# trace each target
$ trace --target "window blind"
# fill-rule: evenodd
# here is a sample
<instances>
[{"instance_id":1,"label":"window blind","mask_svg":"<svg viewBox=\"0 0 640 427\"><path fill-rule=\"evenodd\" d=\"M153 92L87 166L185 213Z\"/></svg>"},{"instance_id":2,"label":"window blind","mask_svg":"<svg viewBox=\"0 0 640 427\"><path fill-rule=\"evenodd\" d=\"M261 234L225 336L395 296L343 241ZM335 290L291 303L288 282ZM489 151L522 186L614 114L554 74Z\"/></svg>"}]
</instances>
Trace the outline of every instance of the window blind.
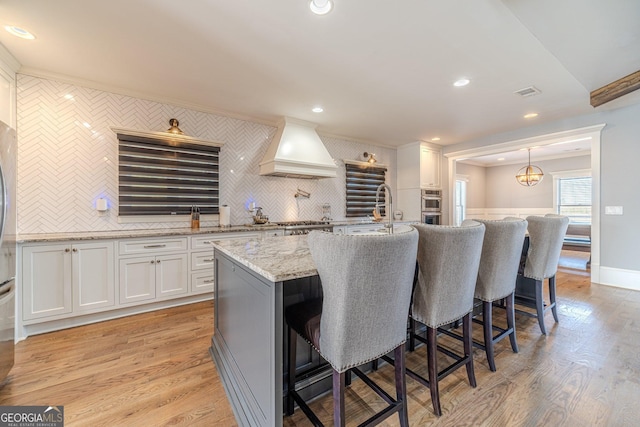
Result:
<instances>
[{"instance_id":1,"label":"window blind","mask_svg":"<svg viewBox=\"0 0 640 427\"><path fill-rule=\"evenodd\" d=\"M191 211L192 206L198 206L201 214L217 214L219 210L219 147L178 141L156 139L130 135L118 134L119 144L119 215L188 215Z\"/></svg>"},{"instance_id":2,"label":"window blind","mask_svg":"<svg viewBox=\"0 0 640 427\"><path fill-rule=\"evenodd\" d=\"M375 206L375 199L377 187L381 184L385 183L386 168L364 165L345 163L346 171L346 217L357 217L370 216ZM385 203L386 191L381 191L379 200L380 206L380 214L385 216Z\"/></svg>"},{"instance_id":3,"label":"window blind","mask_svg":"<svg viewBox=\"0 0 640 427\"><path fill-rule=\"evenodd\" d=\"M592 177L578 177L576 178L562 178L558 180L558 213L569 217L571 222L578 223L591 223L591 207L592 201L591 197Z\"/></svg>"}]
</instances>

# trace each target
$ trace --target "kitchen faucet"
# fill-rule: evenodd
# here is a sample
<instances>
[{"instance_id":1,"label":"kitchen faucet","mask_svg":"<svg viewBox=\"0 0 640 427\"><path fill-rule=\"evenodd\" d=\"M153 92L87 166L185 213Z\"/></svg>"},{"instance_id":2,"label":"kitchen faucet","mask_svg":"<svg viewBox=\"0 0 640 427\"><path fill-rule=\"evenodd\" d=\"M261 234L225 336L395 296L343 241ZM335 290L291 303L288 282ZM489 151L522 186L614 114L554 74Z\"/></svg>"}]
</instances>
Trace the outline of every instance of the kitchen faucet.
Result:
<instances>
[{"instance_id":1,"label":"kitchen faucet","mask_svg":"<svg viewBox=\"0 0 640 427\"><path fill-rule=\"evenodd\" d=\"M389 200L389 209L386 213L388 220L388 224L384 226L389 230L389 234L393 234L392 215L392 199L391 190L390 186L385 183L383 183L378 186L376 191L375 208L379 214L379 205L380 207L379 199L380 193L382 189L386 189Z\"/></svg>"}]
</instances>

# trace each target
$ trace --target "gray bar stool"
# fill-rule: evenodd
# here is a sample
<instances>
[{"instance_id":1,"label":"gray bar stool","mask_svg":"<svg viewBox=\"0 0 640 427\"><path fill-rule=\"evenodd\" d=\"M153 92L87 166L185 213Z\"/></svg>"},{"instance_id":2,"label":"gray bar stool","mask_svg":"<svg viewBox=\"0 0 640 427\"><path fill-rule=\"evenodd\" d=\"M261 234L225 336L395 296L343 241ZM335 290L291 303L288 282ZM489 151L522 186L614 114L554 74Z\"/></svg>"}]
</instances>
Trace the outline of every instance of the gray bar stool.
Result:
<instances>
[{"instance_id":1,"label":"gray bar stool","mask_svg":"<svg viewBox=\"0 0 640 427\"><path fill-rule=\"evenodd\" d=\"M375 425L397 412L402 426L408 426L404 357L404 344L406 340L406 325L411 296L419 233L413 229L409 232L387 235L350 236L314 231L308 235L309 248L321 280L323 298L299 303L288 307L284 314L289 327L289 349L288 353L289 373L288 391L285 411L289 416L294 412L294 400L315 426L323 425L301 397L296 389L296 334L302 336L332 366L334 411L334 426L345 426L345 381L347 372L353 372L388 403L387 407L371 417L361 425ZM394 351L396 399L392 397L360 371L357 367L374 360L391 351Z\"/></svg>"},{"instance_id":2,"label":"gray bar stool","mask_svg":"<svg viewBox=\"0 0 640 427\"><path fill-rule=\"evenodd\" d=\"M535 308L536 314L516 309L516 312L537 318L542 334L547 334L544 322L544 313L551 308L555 322L559 321L557 313L556 298L556 286L555 277L564 239L569 221L569 217L552 214L548 214L543 217L537 216L531 216L527 217L528 226L529 244L526 256L522 258L518 282L516 286L516 303ZM548 278L549 294L549 304L545 306L542 288L543 282Z\"/></svg>"},{"instance_id":3,"label":"gray bar stool","mask_svg":"<svg viewBox=\"0 0 640 427\"><path fill-rule=\"evenodd\" d=\"M503 220L494 221L488 220L478 220L486 227L475 293L475 298L482 301L482 321L484 336L484 345L473 344L485 350L489 366L491 371L496 371L494 356L494 345L508 335L513 352L518 353L518 348L516 338L514 302L514 294L521 253L527 226L527 221L517 218L508 217ZM503 329L493 325L492 313L493 301L506 299L505 307L506 311L507 328ZM498 331L497 335L493 336L494 329Z\"/></svg>"},{"instance_id":4,"label":"gray bar stool","mask_svg":"<svg viewBox=\"0 0 640 427\"><path fill-rule=\"evenodd\" d=\"M471 330L471 320L476 282L482 249L485 226L475 221L467 221L460 227L439 226L422 224L414 226L419 231L418 258L419 272L413 298L410 331L411 349L415 344L415 339L425 343L427 348L428 380L407 368L407 375L429 388L435 414L441 416L438 381L465 365L470 385L475 388L476 384L473 363L473 350ZM437 333L439 327L455 322L463 318L463 332L464 354L460 355L437 345ZM456 361L440 371L437 365L437 349ZM415 320L426 326L426 339L416 333Z\"/></svg>"}]
</instances>

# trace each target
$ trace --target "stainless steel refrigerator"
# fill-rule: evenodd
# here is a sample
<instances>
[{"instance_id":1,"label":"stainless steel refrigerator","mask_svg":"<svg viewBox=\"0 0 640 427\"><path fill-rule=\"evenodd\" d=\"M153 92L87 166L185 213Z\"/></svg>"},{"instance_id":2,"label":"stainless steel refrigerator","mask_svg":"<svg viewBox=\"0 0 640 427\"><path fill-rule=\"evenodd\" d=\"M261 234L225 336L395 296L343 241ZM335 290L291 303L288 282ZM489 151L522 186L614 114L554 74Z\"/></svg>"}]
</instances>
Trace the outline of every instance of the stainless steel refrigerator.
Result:
<instances>
[{"instance_id":1,"label":"stainless steel refrigerator","mask_svg":"<svg viewBox=\"0 0 640 427\"><path fill-rule=\"evenodd\" d=\"M15 131L7 125L0 121L0 382L5 379L14 363L15 309L16 236L16 140Z\"/></svg>"}]
</instances>

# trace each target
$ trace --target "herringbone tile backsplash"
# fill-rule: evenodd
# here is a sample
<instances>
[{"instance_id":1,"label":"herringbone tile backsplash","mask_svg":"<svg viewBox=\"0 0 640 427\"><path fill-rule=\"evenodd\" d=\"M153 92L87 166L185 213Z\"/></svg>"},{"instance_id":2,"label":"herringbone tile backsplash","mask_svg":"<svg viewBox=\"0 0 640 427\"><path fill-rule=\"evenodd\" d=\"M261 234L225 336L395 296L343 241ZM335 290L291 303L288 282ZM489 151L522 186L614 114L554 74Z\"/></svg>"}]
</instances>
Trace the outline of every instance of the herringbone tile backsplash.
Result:
<instances>
[{"instance_id":1,"label":"herringbone tile backsplash","mask_svg":"<svg viewBox=\"0 0 640 427\"><path fill-rule=\"evenodd\" d=\"M334 138L321 137L328 150L339 166L337 179L307 180L258 176L258 166L277 128L256 123L116 94L22 74L18 74L18 117L17 124L18 146L18 233L39 233L105 231L124 229L135 229L189 227L189 221L165 223L155 222L119 223L117 215L118 185L118 159L117 138L111 127L148 131L165 131L170 118L177 118L186 135L223 143L220 162L220 202L230 206L232 224L242 224L251 221L244 207L252 200L274 221L318 219L322 216L321 204L330 203L333 219L345 219L345 171L343 159L358 160L364 151L374 151L380 162L389 166L387 181L395 191L396 173L396 150ZM95 200L101 197L108 199L110 208L104 215L95 210ZM310 199L297 199L293 196L298 188L311 193ZM217 220L210 220L201 225L217 225Z\"/></svg>"}]
</instances>

